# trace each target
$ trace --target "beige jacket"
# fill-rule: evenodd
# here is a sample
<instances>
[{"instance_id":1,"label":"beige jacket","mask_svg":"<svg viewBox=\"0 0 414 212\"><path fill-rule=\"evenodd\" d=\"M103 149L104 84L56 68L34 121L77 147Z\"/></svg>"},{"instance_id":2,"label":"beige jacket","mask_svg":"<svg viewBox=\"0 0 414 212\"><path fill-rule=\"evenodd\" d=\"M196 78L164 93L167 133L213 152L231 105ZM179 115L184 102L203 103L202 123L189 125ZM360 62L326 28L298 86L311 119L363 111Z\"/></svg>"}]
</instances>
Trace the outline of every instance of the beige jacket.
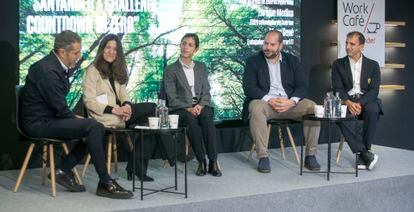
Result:
<instances>
[{"instance_id":1,"label":"beige jacket","mask_svg":"<svg viewBox=\"0 0 414 212\"><path fill-rule=\"evenodd\" d=\"M119 117L113 114L103 113L107 105L114 107L121 107L118 105L116 105L116 96L108 79L103 79L94 65L90 65L86 70L84 74L83 83L83 101L88 113L88 116L103 124L106 127L125 127L125 122ZM116 92L121 103L123 103L126 101L130 101L127 92L126 88L126 84L120 85L116 80L114 83Z\"/></svg>"}]
</instances>

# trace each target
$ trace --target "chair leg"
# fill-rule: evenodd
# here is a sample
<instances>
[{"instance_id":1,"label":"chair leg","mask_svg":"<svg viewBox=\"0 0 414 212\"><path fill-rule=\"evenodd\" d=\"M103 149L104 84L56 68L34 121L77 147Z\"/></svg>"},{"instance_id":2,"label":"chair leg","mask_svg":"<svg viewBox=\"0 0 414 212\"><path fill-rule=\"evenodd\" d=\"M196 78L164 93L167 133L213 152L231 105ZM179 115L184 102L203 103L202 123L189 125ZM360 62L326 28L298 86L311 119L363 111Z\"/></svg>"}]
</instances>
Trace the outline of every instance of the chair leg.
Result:
<instances>
[{"instance_id":1,"label":"chair leg","mask_svg":"<svg viewBox=\"0 0 414 212\"><path fill-rule=\"evenodd\" d=\"M269 141L271 129L271 125L269 123L267 126L267 136L268 136L266 140ZM270 156L270 151L268 151L268 155Z\"/></svg>"},{"instance_id":2,"label":"chair leg","mask_svg":"<svg viewBox=\"0 0 414 212\"><path fill-rule=\"evenodd\" d=\"M90 162L91 158L90 154L87 154L87 156L85 160L84 166L82 172L82 177L84 177L86 173L87 168Z\"/></svg>"},{"instance_id":3,"label":"chair leg","mask_svg":"<svg viewBox=\"0 0 414 212\"><path fill-rule=\"evenodd\" d=\"M31 143L28 150L24 160L23 164L19 173L18 178L16 182L16 184L14 188L13 192L17 192L21 183L22 179L24 175L29 161L32 154L33 150L35 146L35 144L33 143Z\"/></svg>"},{"instance_id":4,"label":"chair leg","mask_svg":"<svg viewBox=\"0 0 414 212\"><path fill-rule=\"evenodd\" d=\"M118 172L118 162L117 147L116 135L114 132L113 136L112 145L113 145L113 149L114 163L114 170L117 174Z\"/></svg>"},{"instance_id":5,"label":"chair leg","mask_svg":"<svg viewBox=\"0 0 414 212\"><path fill-rule=\"evenodd\" d=\"M184 163L186 163L187 158L188 160L189 146L189 139L187 131L187 129L185 129L184 134L185 150ZM183 171L184 169L186 173L187 172L185 168L185 166L183 163Z\"/></svg>"},{"instance_id":6,"label":"chair leg","mask_svg":"<svg viewBox=\"0 0 414 212\"><path fill-rule=\"evenodd\" d=\"M337 152L336 157L336 163L338 164L342 153L344 141L344 137L341 135L340 141Z\"/></svg>"},{"instance_id":7,"label":"chair leg","mask_svg":"<svg viewBox=\"0 0 414 212\"><path fill-rule=\"evenodd\" d=\"M282 159L285 160L285 154L284 143L282 133L281 128L282 127L278 126L278 136L280 144L280 147L282 155Z\"/></svg>"},{"instance_id":8,"label":"chair leg","mask_svg":"<svg viewBox=\"0 0 414 212\"><path fill-rule=\"evenodd\" d=\"M295 155L296 160L298 164L300 164L300 160L298 155L295 143L290 129L289 126L286 126L286 131L287 131L290 142Z\"/></svg>"},{"instance_id":9,"label":"chair leg","mask_svg":"<svg viewBox=\"0 0 414 212\"><path fill-rule=\"evenodd\" d=\"M42 153L42 180L41 185L45 186L46 176L46 171L47 155L47 144L43 144Z\"/></svg>"},{"instance_id":10,"label":"chair leg","mask_svg":"<svg viewBox=\"0 0 414 212\"><path fill-rule=\"evenodd\" d=\"M250 151L248 156L248 160L251 160L252 158L253 153L255 149L256 145L253 140L253 143L252 143Z\"/></svg>"},{"instance_id":11,"label":"chair leg","mask_svg":"<svg viewBox=\"0 0 414 212\"><path fill-rule=\"evenodd\" d=\"M219 161L220 160L216 160L218 170L222 171Z\"/></svg>"},{"instance_id":12,"label":"chair leg","mask_svg":"<svg viewBox=\"0 0 414 212\"><path fill-rule=\"evenodd\" d=\"M168 160L164 160L162 161L163 165L162 165L164 169L166 169L168 165Z\"/></svg>"},{"instance_id":13,"label":"chair leg","mask_svg":"<svg viewBox=\"0 0 414 212\"><path fill-rule=\"evenodd\" d=\"M49 144L49 159L50 165L51 179L52 195L54 198L56 195L56 189L55 172L54 155L53 144Z\"/></svg>"},{"instance_id":14,"label":"chair leg","mask_svg":"<svg viewBox=\"0 0 414 212\"><path fill-rule=\"evenodd\" d=\"M132 152L133 150L133 143L131 138L128 132L125 132L129 148L129 151Z\"/></svg>"},{"instance_id":15,"label":"chair leg","mask_svg":"<svg viewBox=\"0 0 414 212\"><path fill-rule=\"evenodd\" d=\"M109 176L110 174L111 162L112 146L112 135L109 135L108 142L107 163L107 170Z\"/></svg>"},{"instance_id":16,"label":"chair leg","mask_svg":"<svg viewBox=\"0 0 414 212\"><path fill-rule=\"evenodd\" d=\"M76 168L77 167L73 167L73 169L72 169L74 174L77 181L80 185L83 185L82 181ZM69 153L69 150L66 143L62 143L62 147L66 155L70 154Z\"/></svg>"},{"instance_id":17,"label":"chair leg","mask_svg":"<svg viewBox=\"0 0 414 212\"><path fill-rule=\"evenodd\" d=\"M186 132L185 135L185 155L188 156L189 150L189 138Z\"/></svg>"}]
</instances>

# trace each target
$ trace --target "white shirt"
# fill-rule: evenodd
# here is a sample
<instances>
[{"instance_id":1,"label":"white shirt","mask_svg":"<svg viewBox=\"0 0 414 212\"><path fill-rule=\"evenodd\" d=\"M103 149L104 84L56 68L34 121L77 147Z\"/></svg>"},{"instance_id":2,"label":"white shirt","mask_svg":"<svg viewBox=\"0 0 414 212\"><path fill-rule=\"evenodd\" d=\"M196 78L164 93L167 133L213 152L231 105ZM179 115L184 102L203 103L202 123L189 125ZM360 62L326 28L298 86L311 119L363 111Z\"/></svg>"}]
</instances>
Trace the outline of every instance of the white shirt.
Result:
<instances>
[{"instance_id":1,"label":"white shirt","mask_svg":"<svg viewBox=\"0 0 414 212\"><path fill-rule=\"evenodd\" d=\"M358 61L355 62L352 58L348 57L352 74L353 82L353 87L349 92L348 90L348 95L353 96L351 95L360 94L364 94L361 92L360 81L361 75L362 59L363 57L361 53L361 56Z\"/></svg>"},{"instance_id":2,"label":"white shirt","mask_svg":"<svg viewBox=\"0 0 414 212\"><path fill-rule=\"evenodd\" d=\"M187 79L187 83L188 82L191 89L191 90L193 97L196 97L195 93L194 84L194 68L195 64L192 60L190 65L187 65L182 62L181 58L179 58L179 60L183 68L183 70Z\"/></svg>"},{"instance_id":3,"label":"white shirt","mask_svg":"<svg viewBox=\"0 0 414 212\"><path fill-rule=\"evenodd\" d=\"M280 53L278 61L275 63L270 62L272 61L265 58L267 62L269 70L270 84L270 88L268 94L265 95L262 99L262 100L267 102L269 99L274 98L278 98L282 97L284 98L288 98L288 97L283 87L281 76L280 64L282 61L282 56ZM298 97L291 97L291 100L295 101L296 104L301 99Z\"/></svg>"}]
</instances>

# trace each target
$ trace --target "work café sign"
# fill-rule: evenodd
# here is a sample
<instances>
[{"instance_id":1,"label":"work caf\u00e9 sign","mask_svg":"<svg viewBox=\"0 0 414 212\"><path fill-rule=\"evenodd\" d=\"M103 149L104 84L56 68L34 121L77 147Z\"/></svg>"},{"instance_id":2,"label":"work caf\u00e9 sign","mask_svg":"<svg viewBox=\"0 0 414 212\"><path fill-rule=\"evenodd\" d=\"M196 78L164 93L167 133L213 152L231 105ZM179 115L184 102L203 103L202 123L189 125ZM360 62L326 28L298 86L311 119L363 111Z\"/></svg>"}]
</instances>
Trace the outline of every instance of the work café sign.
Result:
<instances>
[{"instance_id":1,"label":"work caf\u00e9 sign","mask_svg":"<svg viewBox=\"0 0 414 212\"><path fill-rule=\"evenodd\" d=\"M338 58L346 56L345 46L346 34L352 31L358 31L363 33L366 39L363 54L372 59L376 60L382 68L385 62L385 0L338 0Z\"/></svg>"}]
</instances>

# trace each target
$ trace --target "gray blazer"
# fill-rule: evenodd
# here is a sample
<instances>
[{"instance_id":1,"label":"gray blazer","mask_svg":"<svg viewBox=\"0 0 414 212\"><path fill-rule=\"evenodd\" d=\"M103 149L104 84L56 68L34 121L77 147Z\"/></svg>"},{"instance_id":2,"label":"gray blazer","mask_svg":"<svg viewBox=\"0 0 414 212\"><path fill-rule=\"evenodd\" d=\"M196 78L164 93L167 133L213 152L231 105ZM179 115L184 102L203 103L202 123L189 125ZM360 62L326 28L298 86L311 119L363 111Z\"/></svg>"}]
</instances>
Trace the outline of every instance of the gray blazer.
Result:
<instances>
[{"instance_id":1,"label":"gray blazer","mask_svg":"<svg viewBox=\"0 0 414 212\"><path fill-rule=\"evenodd\" d=\"M168 103L168 107L172 110L187 108L192 106L192 94L191 89L184 72L181 64L178 59L176 62L166 67L164 74L164 88ZM194 72L194 88L196 96L199 101L198 104L204 106L211 106L211 102L210 87L208 80L208 76L207 69L205 63L195 61Z\"/></svg>"}]
</instances>

